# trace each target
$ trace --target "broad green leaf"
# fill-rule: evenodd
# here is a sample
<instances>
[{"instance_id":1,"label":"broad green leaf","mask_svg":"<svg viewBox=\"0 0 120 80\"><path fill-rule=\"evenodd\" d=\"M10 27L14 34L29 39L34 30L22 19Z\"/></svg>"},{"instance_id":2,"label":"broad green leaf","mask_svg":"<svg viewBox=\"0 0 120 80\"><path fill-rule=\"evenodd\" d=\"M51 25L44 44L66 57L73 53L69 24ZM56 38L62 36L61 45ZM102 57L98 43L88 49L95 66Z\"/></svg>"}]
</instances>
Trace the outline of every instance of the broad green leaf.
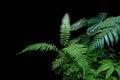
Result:
<instances>
[{"instance_id":1,"label":"broad green leaf","mask_svg":"<svg viewBox=\"0 0 120 80\"><path fill-rule=\"evenodd\" d=\"M105 79L108 79L112 74L114 70L114 66L112 67L110 67L109 70L107 70L106 74Z\"/></svg>"},{"instance_id":2,"label":"broad green leaf","mask_svg":"<svg viewBox=\"0 0 120 80\"><path fill-rule=\"evenodd\" d=\"M105 64L101 66L97 69L97 74L99 74L101 72L106 70L110 68L111 67L107 64Z\"/></svg>"},{"instance_id":3,"label":"broad green leaf","mask_svg":"<svg viewBox=\"0 0 120 80\"><path fill-rule=\"evenodd\" d=\"M81 28L85 26L86 24L87 26L87 21L84 17L83 19L81 19L73 24L72 26L71 24L71 31L73 31Z\"/></svg>"},{"instance_id":4,"label":"broad green leaf","mask_svg":"<svg viewBox=\"0 0 120 80\"><path fill-rule=\"evenodd\" d=\"M104 59L99 62L99 63L105 65L103 64L113 65L113 61L109 59Z\"/></svg>"},{"instance_id":5,"label":"broad green leaf","mask_svg":"<svg viewBox=\"0 0 120 80\"><path fill-rule=\"evenodd\" d=\"M120 66L116 66L118 67L114 69L117 71L117 73L119 76L120 78Z\"/></svg>"}]
</instances>

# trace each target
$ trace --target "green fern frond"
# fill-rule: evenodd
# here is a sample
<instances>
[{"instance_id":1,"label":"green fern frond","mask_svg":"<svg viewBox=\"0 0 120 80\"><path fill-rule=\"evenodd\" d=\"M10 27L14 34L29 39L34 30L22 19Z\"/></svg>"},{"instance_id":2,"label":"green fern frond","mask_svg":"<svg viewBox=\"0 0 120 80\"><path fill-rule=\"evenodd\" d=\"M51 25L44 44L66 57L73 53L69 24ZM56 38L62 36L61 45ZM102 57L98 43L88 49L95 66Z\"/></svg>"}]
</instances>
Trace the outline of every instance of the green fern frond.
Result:
<instances>
[{"instance_id":1,"label":"green fern frond","mask_svg":"<svg viewBox=\"0 0 120 80\"><path fill-rule=\"evenodd\" d=\"M52 70L53 70L60 66L64 61L64 57L59 57L61 58L55 59L52 63Z\"/></svg>"},{"instance_id":2,"label":"green fern frond","mask_svg":"<svg viewBox=\"0 0 120 80\"><path fill-rule=\"evenodd\" d=\"M85 78L85 73L88 67L88 63L87 56L83 54L85 54L87 50L86 46L79 44L72 44L62 50L64 51L64 52L72 58L74 62L76 62L78 66L82 68L83 72L83 78Z\"/></svg>"},{"instance_id":3,"label":"green fern frond","mask_svg":"<svg viewBox=\"0 0 120 80\"><path fill-rule=\"evenodd\" d=\"M58 51L58 49L55 45L46 43L35 43L37 44L33 44L28 46L20 52L18 53L17 54L17 55L25 52L32 51L38 51L36 50L45 51L49 51L53 50Z\"/></svg>"},{"instance_id":4,"label":"green fern frond","mask_svg":"<svg viewBox=\"0 0 120 80\"><path fill-rule=\"evenodd\" d=\"M105 78L105 80L109 78L112 74L113 73L115 68L114 65L113 61L109 59L106 59L102 60L98 63L102 64L97 70L97 74L101 73L102 72L107 70Z\"/></svg>"},{"instance_id":5,"label":"green fern frond","mask_svg":"<svg viewBox=\"0 0 120 80\"><path fill-rule=\"evenodd\" d=\"M119 77L120 77L120 65L115 68L115 69Z\"/></svg>"},{"instance_id":6,"label":"green fern frond","mask_svg":"<svg viewBox=\"0 0 120 80\"><path fill-rule=\"evenodd\" d=\"M71 31L77 30L87 25L87 19L83 18L84 19L81 19L70 26L71 27Z\"/></svg>"},{"instance_id":7,"label":"green fern frond","mask_svg":"<svg viewBox=\"0 0 120 80\"><path fill-rule=\"evenodd\" d=\"M69 42L70 34L70 22L69 15L67 14L65 14L62 20L62 24L60 28L60 33L61 31L60 36L60 42L62 46L67 46L68 42Z\"/></svg>"}]
</instances>

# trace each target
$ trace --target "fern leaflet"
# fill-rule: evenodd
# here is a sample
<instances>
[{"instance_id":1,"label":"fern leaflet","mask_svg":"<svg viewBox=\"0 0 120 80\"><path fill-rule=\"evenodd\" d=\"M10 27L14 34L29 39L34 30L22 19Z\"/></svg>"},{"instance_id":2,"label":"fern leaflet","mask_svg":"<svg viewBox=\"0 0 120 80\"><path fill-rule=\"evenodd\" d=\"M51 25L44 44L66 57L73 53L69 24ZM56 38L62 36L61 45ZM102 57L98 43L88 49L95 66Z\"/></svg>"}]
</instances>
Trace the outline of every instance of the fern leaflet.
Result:
<instances>
[{"instance_id":1,"label":"fern leaflet","mask_svg":"<svg viewBox=\"0 0 120 80\"><path fill-rule=\"evenodd\" d=\"M49 51L53 50L58 51L58 50L56 46L52 44L42 43L35 43L37 44L33 44L28 46L27 47L17 54L17 55L28 51L38 51L36 50L45 51Z\"/></svg>"},{"instance_id":2,"label":"fern leaflet","mask_svg":"<svg viewBox=\"0 0 120 80\"><path fill-rule=\"evenodd\" d=\"M70 22L69 15L67 14L65 14L62 20L62 24L60 30L61 34L60 32L60 42L62 46L67 46L69 41L70 35Z\"/></svg>"}]
</instances>

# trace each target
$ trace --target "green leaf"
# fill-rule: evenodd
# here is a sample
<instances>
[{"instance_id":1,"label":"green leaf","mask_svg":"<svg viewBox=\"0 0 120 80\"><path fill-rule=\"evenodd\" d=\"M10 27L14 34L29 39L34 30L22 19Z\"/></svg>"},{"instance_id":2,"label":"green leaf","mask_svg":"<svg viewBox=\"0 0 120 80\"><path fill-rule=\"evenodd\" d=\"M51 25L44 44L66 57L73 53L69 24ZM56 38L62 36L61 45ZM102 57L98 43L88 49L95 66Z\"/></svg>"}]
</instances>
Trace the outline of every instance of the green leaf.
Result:
<instances>
[{"instance_id":1,"label":"green leaf","mask_svg":"<svg viewBox=\"0 0 120 80\"><path fill-rule=\"evenodd\" d=\"M111 66L109 70L107 70L106 74L105 79L108 79L112 74L114 70L114 65L112 68Z\"/></svg>"},{"instance_id":2,"label":"green leaf","mask_svg":"<svg viewBox=\"0 0 120 80\"><path fill-rule=\"evenodd\" d=\"M105 42L106 44L109 48L114 46L114 44L118 42L120 37L119 35L120 33L120 20L119 16L116 17L110 17L103 21L97 25L98 24L95 24L91 27L89 27L87 32L93 37L91 40L89 47L91 51L88 52L90 52L96 48L104 48ZM93 36L92 34L94 34Z\"/></svg>"},{"instance_id":3,"label":"green leaf","mask_svg":"<svg viewBox=\"0 0 120 80\"><path fill-rule=\"evenodd\" d=\"M97 16L92 18L88 20L88 24L89 28L87 30L87 34L90 36L94 36L92 35L96 34L97 29L100 23L104 20L107 15L107 13L99 13Z\"/></svg>"},{"instance_id":4,"label":"green leaf","mask_svg":"<svg viewBox=\"0 0 120 80\"><path fill-rule=\"evenodd\" d=\"M110 68L111 67L107 64L105 64L101 66L97 69L97 74L99 74L101 72L106 70Z\"/></svg>"},{"instance_id":5,"label":"green leaf","mask_svg":"<svg viewBox=\"0 0 120 80\"><path fill-rule=\"evenodd\" d=\"M112 67L114 67L114 64L112 60L108 59L104 59L102 60L98 63L102 64L97 70L97 74L98 74L103 71L110 69Z\"/></svg>"},{"instance_id":6,"label":"green leaf","mask_svg":"<svg viewBox=\"0 0 120 80\"><path fill-rule=\"evenodd\" d=\"M37 44L33 44L28 46L20 52L18 53L17 54L17 55L25 52L32 51L38 51L36 50L45 51L49 51L53 50L58 51L57 47L55 45L46 43L35 43Z\"/></svg>"},{"instance_id":7,"label":"green leaf","mask_svg":"<svg viewBox=\"0 0 120 80\"><path fill-rule=\"evenodd\" d=\"M86 76L85 80L97 80L92 76L94 75L88 75L90 76Z\"/></svg>"},{"instance_id":8,"label":"green leaf","mask_svg":"<svg viewBox=\"0 0 120 80\"><path fill-rule=\"evenodd\" d=\"M60 57L60 58L54 60L52 64L52 70L55 69L61 65L64 61L64 57Z\"/></svg>"},{"instance_id":9,"label":"green leaf","mask_svg":"<svg viewBox=\"0 0 120 80\"><path fill-rule=\"evenodd\" d=\"M83 54L85 54L87 50L88 49L84 46L86 45L78 44L72 44L62 50L67 54L68 55L69 55L72 60L76 63L77 63L78 66L82 68L83 72L83 78L85 78L85 73L88 67L89 67L88 64L87 56Z\"/></svg>"},{"instance_id":10,"label":"green leaf","mask_svg":"<svg viewBox=\"0 0 120 80\"><path fill-rule=\"evenodd\" d=\"M108 79L106 80L119 80L114 76L112 76Z\"/></svg>"},{"instance_id":11,"label":"green leaf","mask_svg":"<svg viewBox=\"0 0 120 80\"><path fill-rule=\"evenodd\" d=\"M110 40L109 40L111 44L112 48L113 46L114 40L113 36L111 32L108 32L108 35Z\"/></svg>"},{"instance_id":12,"label":"green leaf","mask_svg":"<svg viewBox=\"0 0 120 80\"><path fill-rule=\"evenodd\" d=\"M115 43L117 43L119 39L119 36L116 30L114 29L113 28L112 33L115 39Z\"/></svg>"},{"instance_id":13,"label":"green leaf","mask_svg":"<svg viewBox=\"0 0 120 80\"><path fill-rule=\"evenodd\" d=\"M102 21L106 18L107 14L108 13L100 13L98 14L94 17L88 20L88 25L90 25L101 22Z\"/></svg>"},{"instance_id":14,"label":"green leaf","mask_svg":"<svg viewBox=\"0 0 120 80\"><path fill-rule=\"evenodd\" d=\"M108 35L104 35L104 38L109 48L110 45Z\"/></svg>"},{"instance_id":15,"label":"green leaf","mask_svg":"<svg viewBox=\"0 0 120 80\"><path fill-rule=\"evenodd\" d=\"M60 28L60 33L61 31L60 36L60 42L62 46L67 46L69 41L70 35L70 19L68 14L65 14L62 20L62 24Z\"/></svg>"},{"instance_id":16,"label":"green leaf","mask_svg":"<svg viewBox=\"0 0 120 80\"><path fill-rule=\"evenodd\" d=\"M114 69L117 71L117 73L119 76L120 78L120 66L116 66L118 67Z\"/></svg>"},{"instance_id":17,"label":"green leaf","mask_svg":"<svg viewBox=\"0 0 120 80\"><path fill-rule=\"evenodd\" d=\"M85 26L86 24L87 26L87 21L84 17L83 19L81 19L73 24L72 26L71 24L71 31L73 31L81 28Z\"/></svg>"}]
</instances>

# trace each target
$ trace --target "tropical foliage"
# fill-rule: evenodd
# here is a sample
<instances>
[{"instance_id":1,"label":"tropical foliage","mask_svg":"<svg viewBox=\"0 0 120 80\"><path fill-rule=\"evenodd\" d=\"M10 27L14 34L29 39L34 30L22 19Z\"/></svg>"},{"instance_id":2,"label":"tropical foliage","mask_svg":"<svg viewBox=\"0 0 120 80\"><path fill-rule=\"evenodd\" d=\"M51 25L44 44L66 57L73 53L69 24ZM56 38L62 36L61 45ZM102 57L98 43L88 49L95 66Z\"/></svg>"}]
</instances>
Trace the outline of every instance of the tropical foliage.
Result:
<instances>
[{"instance_id":1,"label":"tropical foliage","mask_svg":"<svg viewBox=\"0 0 120 80\"><path fill-rule=\"evenodd\" d=\"M83 18L71 25L70 22L70 18L68 14L65 14L62 20L62 23L60 27L60 45L64 47L60 48L53 44L45 43L38 43L27 46L27 47L17 54L17 55L20 54L30 51L55 51L58 53L55 60L52 63L52 70L54 70L56 74L61 75L63 79L64 80L119 80L120 78L120 52L116 52L114 48L115 45L119 42L120 34L120 16L105 18L107 17L107 13L100 13L94 17L89 19ZM74 37L75 38L70 38L72 32L79 29L83 29L81 28L85 27L85 30L83 30L83 33L78 36Z\"/></svg>"}]
</instances>

